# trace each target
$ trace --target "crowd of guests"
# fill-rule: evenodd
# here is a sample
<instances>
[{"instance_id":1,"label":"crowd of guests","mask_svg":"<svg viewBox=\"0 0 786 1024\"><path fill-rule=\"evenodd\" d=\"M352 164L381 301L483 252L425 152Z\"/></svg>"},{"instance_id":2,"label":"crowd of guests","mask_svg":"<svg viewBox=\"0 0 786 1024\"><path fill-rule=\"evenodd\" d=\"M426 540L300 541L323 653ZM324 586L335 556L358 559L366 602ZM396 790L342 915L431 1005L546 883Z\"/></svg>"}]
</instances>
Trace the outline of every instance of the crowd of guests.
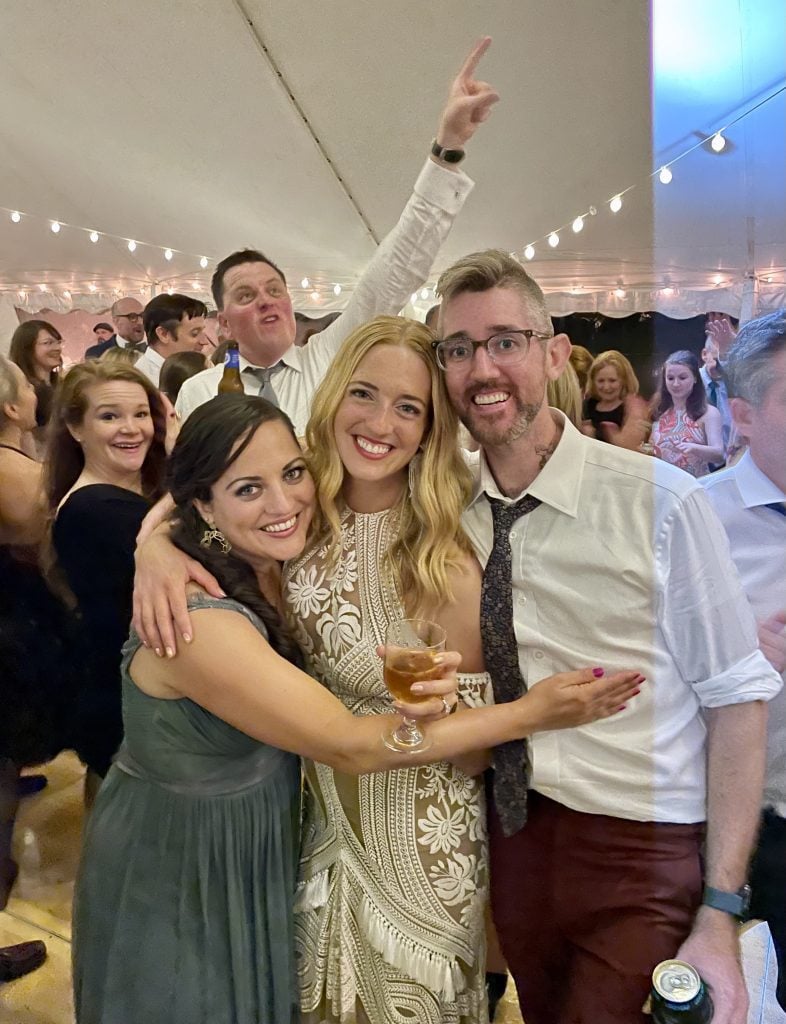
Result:
<instances>
[{"instance_id":1,"label":"crowd of guests","mask_svg":"<svg viewBox=\"0 0 786 1024\"><path fill-rule=\"evenodd\" d=\"M433 328L395 315L427 273L471 185L455 161L497 97L473 76L486 42L476 47L453 85L429 159L395 228L378 249L343 314L301 345L284 275L268 256L246 248L218 263L211 286L224 336L237 342L244 394L216 394L223 366L206 367L201 345L206 307L185 295L119 300L85 360L59 375L60 338L43 320L21 325L0 365L0 644L10 711L0 721L0 905L15 882L10 838L24 770L72 747L86 764L87 827L73 907L74 993L78 1024L137 1022L316 1024L475 1024L489 1014L484 947L488 904L527 1024L640 1022L654 964L676 956L695 965L712 991L717 1024L744 1020L746 994L739 962L738 922L753 912L769 921L780 961L779 1000L786 1006L784 859L786 852L786 715L782 688L786 654L786 314L748 322L722 354L713 328L702 360L680 351L667 358L653 404L642 399L631 363L618 351L589 358L553 329L542 291L516 260L494 249L466 256L442 273ZM388 626L415 616L435 621L447 636L438 678L421 682L417 701L390 703L380 658ZM400 712L418 720L427 743L407 754L381 742ZM727 455L718 383L746 452L737 463L708 475ZM41 948L0 952L0 979L12 978L42 959ZM459 448L459 422L475 444L472 455Z\"/></svg>"}]
</instances>

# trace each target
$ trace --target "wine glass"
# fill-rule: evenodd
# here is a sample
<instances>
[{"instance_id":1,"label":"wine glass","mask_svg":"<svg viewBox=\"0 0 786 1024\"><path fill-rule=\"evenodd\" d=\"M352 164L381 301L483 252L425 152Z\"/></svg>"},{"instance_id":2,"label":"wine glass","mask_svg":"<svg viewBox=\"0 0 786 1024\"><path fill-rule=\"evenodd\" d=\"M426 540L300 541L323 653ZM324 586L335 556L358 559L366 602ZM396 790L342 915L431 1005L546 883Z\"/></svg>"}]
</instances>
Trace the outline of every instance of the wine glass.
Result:
<instances>
[{"instance_id":1,"label":"wine glass","mask_svg":"<svg viewBox=\"0 0 786 1024\"><path fill-rule=\"evenodd\" d=\"M438 654L445 649L446 634L444 629L436 623L422 619L403 619L390 624L386 630L385 645L384 681L392 697L403 702L418 703L431 699L426 695L411 693L411 687L413 683L440 678L444 670L435 660ZM390 749L401 752L417 752L427 749L432 744L420 730L416 720L402 716L403 720L399 726L383 734L383 743Z\"/></svg>"}]
</instances>

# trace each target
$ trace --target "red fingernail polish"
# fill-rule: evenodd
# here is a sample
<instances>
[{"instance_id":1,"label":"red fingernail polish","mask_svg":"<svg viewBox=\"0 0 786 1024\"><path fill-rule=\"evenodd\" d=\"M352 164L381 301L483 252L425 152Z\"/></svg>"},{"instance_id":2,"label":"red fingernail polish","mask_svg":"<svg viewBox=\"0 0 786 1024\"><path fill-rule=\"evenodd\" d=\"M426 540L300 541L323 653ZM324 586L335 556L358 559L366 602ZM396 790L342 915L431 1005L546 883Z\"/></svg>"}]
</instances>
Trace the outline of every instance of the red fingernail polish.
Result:
<instances>
[{"instance_id":1,"label":"red fingernail polish","mask_svg":"<svg viewBox=\"0 0 786 1024\"><path fill-rule=\"evenodd\" d=\"M626 710L627 705L622 705L616 710L619 712Z\"/></svg>"},{"instance_id":2,"label":"red fingernail polish","mask_svg":"<svg viewBox=\"0 0 786 1024\"><path fill-rule=\"evenodd\" d=\"M593 675L597 678L601 678L604 674L604 669L600 667L595 667L597 668L593 668Z\"/></svg>"}]
</instances>

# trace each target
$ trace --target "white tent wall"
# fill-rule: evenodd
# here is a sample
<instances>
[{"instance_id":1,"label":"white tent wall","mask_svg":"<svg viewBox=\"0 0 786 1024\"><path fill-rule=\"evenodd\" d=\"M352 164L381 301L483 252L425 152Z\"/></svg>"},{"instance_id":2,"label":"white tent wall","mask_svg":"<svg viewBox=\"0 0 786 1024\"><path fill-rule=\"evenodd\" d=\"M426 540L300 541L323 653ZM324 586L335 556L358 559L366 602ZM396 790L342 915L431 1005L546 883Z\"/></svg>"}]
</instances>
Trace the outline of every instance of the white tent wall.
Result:
<instances>
[{"instance_id":1,"label":"white tent wall","mask_svg":"<svg viewBox=\"0 0 786 1024\"><path fill-rule=\"evenodd\" d=\"M34 19L23 4L2 4L0 22L0 292L24 309L104 309L118 293L146 297L168 287L206 297L214 260L245 244L266 250L287 272L297 308L314 316L343 305L376 244L397 218L429 145L449 80L476 36L489 33L495 41L479 72L499 89L502 99L467 151L466 170L478 182L431 275L465 252L494 245L519 255L532 242L536 257L526 266L543 286L554 314L590 309L617 316L648 308L683 318L711 309L741 315L745 281L755 278L758 311L782 305L786 262L786 218L783 92L729 129L729 150L717 156L703 146L677 159L703 136L729 123L785 82L786 18L782 0L526 0L431 0L399 0L393 5L305 0L294 10L285 0L136 0L132 5L113 0L39 0ZM674 182L664 187L652 173L673 160ZM608 199L629 187L619 214L609 213ZM435 301L430 290L412 306L421 315ZM579 235L569 225L594 206ZM551 250L544 238L559 229L560 245ZM56 235L49 228L54 218L64 225ZM89 228L103 233L91 244Z\"/></svg>"}]
</instances>

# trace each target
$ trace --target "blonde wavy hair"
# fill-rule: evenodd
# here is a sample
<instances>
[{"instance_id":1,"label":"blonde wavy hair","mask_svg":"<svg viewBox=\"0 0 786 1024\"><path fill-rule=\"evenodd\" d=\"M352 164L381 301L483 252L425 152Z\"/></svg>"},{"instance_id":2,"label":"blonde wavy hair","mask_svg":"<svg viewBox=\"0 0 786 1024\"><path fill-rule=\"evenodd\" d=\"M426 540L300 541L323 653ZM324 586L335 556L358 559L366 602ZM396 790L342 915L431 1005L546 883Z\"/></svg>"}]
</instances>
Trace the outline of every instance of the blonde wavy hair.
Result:
<instances>
[{"instance_id":1,"label":"blonde wavy hair","mask_svg":"<svg viewBox=\"0 0 786 1024\"><path fill-rule=\"evenodd\" d=\"M639 390L639 382L629 360L620 352L616 350L607 350L596 356L589 368L586 393L588 397L597 400L601 399L595 385L596 376L601 369L607 366L612 366L616 371L622 384L620 398L624 399L629 395L637 395Z\"/></svg>"},{"instance_id":2,"label":"blonde wavy hair","mask_svg":"<svg viewBox=\"0 0 786 1024\"><path fill-rule=\"evenodd\" d=\"M313 525L313 546L329 543L329 559L337 559L340 548L340 500L346 473L336 446L334 427L335 417L361 360L379 344L411 350L427 366L431 380L431 406L419 453L409 465L409 482L397 504L398 535L385 556L383 569L389 573L410 614L426 612L454 599L449 583L449 570L459 567L472 549L459 521L471 493L471 475L458 447L458 419L450 401L431 344L434 334L423 324L400 317L380 316L357 329L346 339L314 397L306 437L310 465L317 487L318 506Z\"/></svg>"},{"instance_id":3,"label":"blonde wavy hair","mask_svg":"<svg viewBox=\"0 0 786 1024\"><path fill-rule=\"evenodd\" d=\"M549 405L564 412L573 425L580 429L583 416L583 399L578 376L570 361L565 367L561 375L555 380L547 380L547 400Z\"/></svg>"}]
</instances>

